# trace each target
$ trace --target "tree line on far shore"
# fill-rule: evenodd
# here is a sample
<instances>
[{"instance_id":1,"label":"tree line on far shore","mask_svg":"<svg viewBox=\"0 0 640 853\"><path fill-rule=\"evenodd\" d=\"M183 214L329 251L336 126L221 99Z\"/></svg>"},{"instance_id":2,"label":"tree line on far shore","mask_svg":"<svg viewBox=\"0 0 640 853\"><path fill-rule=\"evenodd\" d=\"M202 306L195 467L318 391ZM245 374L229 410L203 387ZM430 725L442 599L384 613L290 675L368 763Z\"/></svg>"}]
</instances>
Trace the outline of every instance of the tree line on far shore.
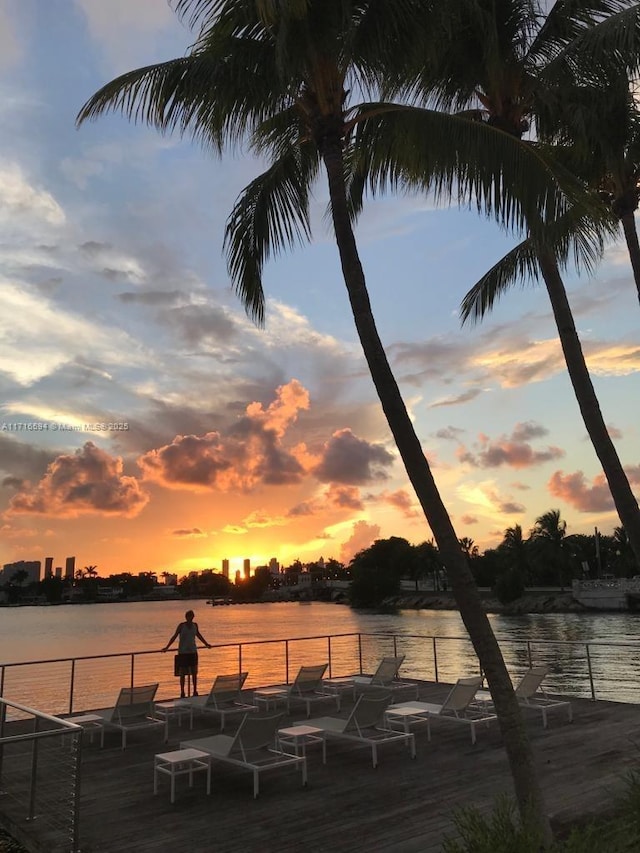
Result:
<instances>
[{"instance_id":1,"label":"tree line on far shore","mask_svg":"<svg viewBox=\"0 0 640 853\"><path fill-rule=\"evenodd\" d=\"M507 528L499 545L481 553L473 539L466 537L459 540L478 586L492 588L501 602L507 603L516 599L530 586L548 586L569 587L573 579L593 578L606 574L628 578L637 572L633 553L623 527L616 527L612 535L569 534L559 510L553 509L539 516L526 536L520 525ZM347 599L354 607L380 607L386 599L400 594L402 580L414 580L416 592L424 581L435 593L449 589L446 565L433 539L414 545L400 536L377 540L369 547L358 552L347 566L335 559L306 562L296 560L280 574L272 574L267 567L259 567L252 576L233 583L213 568L191 573L179 579L175 592L183 598L204 597L235 601L263 601L273 590L297 585L300 574L310 575L309 591L317 591L326 581L337 580L350 581ZM74 579L50 577L36 583L26 583L28 573L19 569L0 588L9 604L27 601L57 603L65 600L84 601L142 599L151 597L158 592L158 573L147 571L137 573L123 572L101 577L95 564L77 570ZM172 573L160 572L166 584Z\"/></svg>"}]
</instances>

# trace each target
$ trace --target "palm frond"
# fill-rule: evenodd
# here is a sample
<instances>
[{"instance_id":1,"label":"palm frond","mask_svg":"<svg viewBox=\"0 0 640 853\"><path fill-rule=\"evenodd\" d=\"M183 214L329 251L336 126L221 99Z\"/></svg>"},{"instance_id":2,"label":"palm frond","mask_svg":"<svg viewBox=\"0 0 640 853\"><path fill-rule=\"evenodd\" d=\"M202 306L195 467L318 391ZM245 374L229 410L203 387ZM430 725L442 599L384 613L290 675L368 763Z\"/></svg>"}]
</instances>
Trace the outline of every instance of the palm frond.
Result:
<instances>
[{"instance_id":1,"label":"palm frond","mask_svg":"<svg viewBox=\"0 0 640 853\"><path fill-rule=\"evenodd\" d=\"M361 156L354 168L366 174L370 191L374 194L384 189L432 192L436 200L477 207L478 211L495 218L503 228L522 231L538 227L535 223L554 222L575 205L582 210L592 209L595 200L586 193L583 183L552 158L548 152L483 123L430 110L386 104L384 111L376 112L373 104L361 105L362 115L367 116L358 124L355 145Z\"/></svg>"},{"instance_id":2,"label":"palm frond","mask_svg":"<svg viewBox=\"0 0 640 853\"><path fill-rule=\"evenodd\" d=\"M571 209L560 219L546 228L545 249L551 249L560 268L565 269L571 260L578 270L584 269L591 274L601 258L608 241L618 236L618 225L613 217L603 205L600 218L596 219L586 216L576 209ZM467 321L478 322L483 318L506 291L519 282L523 285L536 282L540 276L539 261L540 243L531 238L527 238L509 252L478 280L462 300L460 314L463 326Z\"/></svg>"},{"instance_id":3,"label":"palm frond","mask_svg":"<svg viewBox=\"0 0 640 853\"><path fill-rule=\"evenodd\" d=\"M584 27L579 35L574 38L545 65L543 76L547 84L561 84L568 79L605 82L622 74L635 75L640 68L640 3L623 4L628 7L607 16L595 26Z\"/></svg>"},{"instance_id":4,"label":"palm frond","mask_svg":"<svg viewBox=\"0 0 640 853\"><path fill-rule=\"evenodd\" d=\"M286 92L280 91L270 78L273 70L272 54L267 45L246 39L234 39L206 50L199 50L188 56L134 70L118 77L97 91L82 107L77 117L77 125L109 112L119 112L135 122L153 126L163 133L175 131L191 137L205 146L220 150L225 143L237 143L274 111L279 111L290 102Z\"/></svg>"},{"instance_id":5,"label":"palm frond","mask_svg":"<svg viewBox=\"0 0 640 853\"><path fill-rule=\"evenodd\" d=\"M290 148L262 174L248 185L237 200L226 224L224 243L228 267L234 288L250 317L259 325L264 324L264 294L262 286L262 270L266 260L286 248L310 239L311 234L309 216L309 188L317 174L319 163L317 154L310 144Z\"/></svg>"}]
</instances>

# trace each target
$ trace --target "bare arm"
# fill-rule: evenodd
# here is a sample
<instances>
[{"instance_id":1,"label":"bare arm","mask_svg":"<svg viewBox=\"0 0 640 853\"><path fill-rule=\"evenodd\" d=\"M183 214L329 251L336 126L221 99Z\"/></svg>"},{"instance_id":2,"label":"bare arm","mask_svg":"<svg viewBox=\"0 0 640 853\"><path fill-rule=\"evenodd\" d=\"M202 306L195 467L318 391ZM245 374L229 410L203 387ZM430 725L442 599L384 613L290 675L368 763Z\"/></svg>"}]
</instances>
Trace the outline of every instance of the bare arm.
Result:
<instances>
[{"instance_id":1,"label":"bare arm","mask_svg":"<svg viewBox=\"0 0 640 853\"><path fill-rule=\"evenodd\" d=\"M207 648L211 648L211 646L204 638L200 632L198 627L196 625L196 635L202 642Z\"/></svg>"},{"instance_id":2,"label":"bare arm","mask_svg":"<svg viewBox=\"0 0 640 853\"><path fill-rule=\"evenodd\" d=\"M181 624L179 624L174 633L166 645L161 651L166 652L174 641L178 636L180 631Z\"/></svg>"}]
</instances>

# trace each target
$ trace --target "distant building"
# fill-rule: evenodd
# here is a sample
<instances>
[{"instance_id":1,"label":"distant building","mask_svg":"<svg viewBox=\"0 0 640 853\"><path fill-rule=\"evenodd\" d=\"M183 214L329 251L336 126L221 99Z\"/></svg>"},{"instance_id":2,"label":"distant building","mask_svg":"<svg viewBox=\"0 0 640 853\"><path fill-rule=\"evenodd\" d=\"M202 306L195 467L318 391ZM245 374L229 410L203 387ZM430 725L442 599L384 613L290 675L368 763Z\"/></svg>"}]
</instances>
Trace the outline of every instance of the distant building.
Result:
<instances>
[{"instance_id":1,"label":"distant building","mask_svg":"<svg viewBox=\"0 0 640 853\"><path fill-rule=\"evenodd\" d=\"M21 585L40 582L41 565L41 561L25 561L23 560L12 563L4 564L2 575L2 582L6 583L11 582L17 572L26 572L26 576Z\"/></svg>"},{"instance_id":2,"label":"distant building","mask_svg":"<svg viewBox=\"0 0 640 853\"><path fill-rule=\"evenodd\" d=\"M62 578L62 567L58 565L55 569L55 576L58 580Z\"/></svg>"},{"instance_id":3,"label":"distant building","mask_svg":"<svg viewBox=\"0 0 640 853\"><path fill-rule=\"evenodd\" d=\"M75 556L71 556L66 558L65 565L65 579L73 579L75 575Z\"/></svg>"},{"instance_id":4,"label":"distant building","mask_svg":"<svg viewBox=\"0 0 640 853\"><path fill-rule=\"evenodd\" d=\"M241 582L242 578L242 574L238 569L235 573L235 584L237 585Z\"/></svg>"},{"instance_id":5,"label":"distant building","mask_svg":"<svg viewBox=\"0 0 640 853\"><path fill-rule=\"evenodd\" d=\"M166 586L177 586L178 578L177 574L167 573L164 577L164 581Z\"/></svg>"},{"instance_id":6,"label":"distant building","mask_svg":"<svg viewBox=\"0 0 640 853\"><path fill-rule=\"evenodd\" d=\"M243 564L243 569L244 577L245 579L249 579L250 575L250 559L246 558L248 559L244 559Z\"/></svg>"},{"instance_id":7,"label":"distant building","mask_svg":"<svg viewBox=\"0 0 640 853\"><path fill-rule=\"evenodd\" d=\"M271 574L276 576L280 574L280 567L278 561L275 557L271 557L268 567Z\"/></svg>"},{"instance_id":8,"label":"distant building","mask_svg":"<svg viewBox=\"0 0 640 853\"><path fill-rule=\"evenodd\" d=\"M222 562L222 574L225 578L229 579L229 560L227 559L223 559Z\"/></svg>"},{"instance_id":9,"label":"distant building","mask_svg":"<svg viewBox=\"0 0 640 853\"><path fill-rule=\"evenodd\" d=\"M53 557L45 557L45 568L44 575L45 579L53 577Z\"/></svg>"}]
</instances>

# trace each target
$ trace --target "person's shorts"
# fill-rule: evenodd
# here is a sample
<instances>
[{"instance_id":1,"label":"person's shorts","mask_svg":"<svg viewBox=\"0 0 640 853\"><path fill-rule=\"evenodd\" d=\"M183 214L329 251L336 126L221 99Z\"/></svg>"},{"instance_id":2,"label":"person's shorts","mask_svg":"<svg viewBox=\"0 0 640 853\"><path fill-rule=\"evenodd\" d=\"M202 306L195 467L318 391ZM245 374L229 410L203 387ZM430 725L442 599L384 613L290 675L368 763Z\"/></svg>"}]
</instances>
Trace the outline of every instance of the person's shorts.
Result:
<instances>
[{"instance_id":1,"label":"person's shorts","mask_svg":"<svg viewBox=\"0 0 640 853\"><path fill-rule=\"evenodd\" d=\"M193 675L193 674L197 673L198 663L198 653L180 653L175 655L174 664L174 675L179 676Z\"/></svg>"}]
</instances>

